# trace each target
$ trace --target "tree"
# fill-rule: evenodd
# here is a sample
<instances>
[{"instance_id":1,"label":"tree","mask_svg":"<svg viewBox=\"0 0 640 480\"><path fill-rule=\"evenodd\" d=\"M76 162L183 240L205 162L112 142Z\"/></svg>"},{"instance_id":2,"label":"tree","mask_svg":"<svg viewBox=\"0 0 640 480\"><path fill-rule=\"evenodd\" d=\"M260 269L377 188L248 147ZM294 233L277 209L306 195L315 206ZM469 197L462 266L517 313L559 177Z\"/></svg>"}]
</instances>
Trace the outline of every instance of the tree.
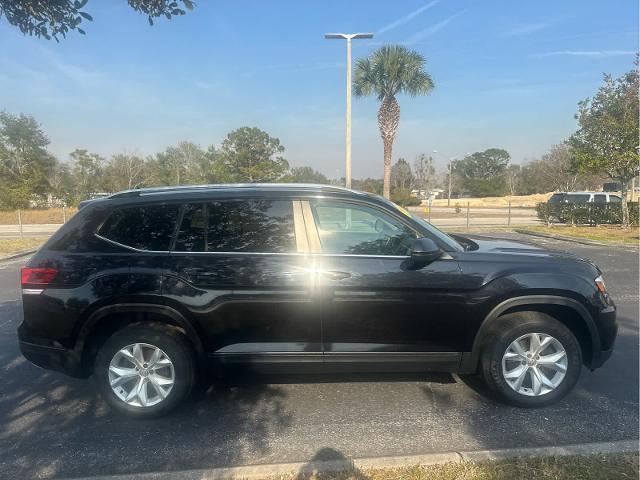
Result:
<instances>
[{"instance_id":1,"label":"tree","mask_svg":"<svg viewBox=\"0 0 640 480\"><path fill-rule=\"evenodd\" d=\"M454 174L462 179L463 188L474 196L482 197L489 196L498 196L504 194L505 188L505 174L510 157L509 153L502 149L493 148L480 152L476 152L467 156L463 159L455 162L454 167Z\"/></svg>"},{"instance_id":2,"label":"tree","mask_svg":"<svg viewBox=\"0 0 640 480\"><path fill-rule=\"evenodd\" d=\"M363 191L379 195L381 195L383 191L383 179L366 178L362 180L353 180L353 188L357 190ZM344 185L343 180L339 185Z\"/></svg>"},{"instance_id":3,"label":"tree","mask_svg":"<svg viewBox=\"0 0 640 480\"><path fill-rule=\"evenodd\" d=\"M102 170L104 158L95 153L90 153L85 149L77 149L70 153L70 157L72 164L72 172L75 183L75 198L77 202L91 198L91 194L95 193L102 189Z\"/></svg>"},{"instance_id":4,"label":"tree","mask_svg":"<svg viewBox=\"0 0 640 480\"><path fill-rule=\"evenodd\" d=\"M86 33L80 26L84 20L93 21L92 16L83 10L88 0L0 0L0 18L5 17L10 24L19 28L23 34L49 39L53 38L58 42L61 35L64 39L69 31L75 30L84 35ZM149 24L153 26L153 19L164 15L169 20L172 16L183 15L187 12L181 8L180 3L188 10L193 9L194 2L190 0L127 0L129 6L136 11L147 15Z\"/></svg>"},{"instance_id":5,"label":"tree","mask_svg":"<svg viewBox=\"0 0 640 480\"><path fill-rule=\"evenodd\" d=\"M414 176L411 167L407 161L403 158L399 158L392 168L391 173L391 181L393 189L406 190L410 189L412 185L414 180Z\"/></svg>"},{"instance_id":6,"label":"tree","mask_svg":"<svg viewBox=\"0 0 640 480\"><path fill-rule=\"evenodd\" d=\"M588 98L579 103L578 112L575 116L579 124L579 128L569 139L574 166L579 171L605 174L622 185L622 223L624 228L629 228L629 213L626 199L628 182L640 173L640 156L638 148L639 131L639 109L638 100L639 78L636 58L636 68L616 79L605 73L604 83L592 99Z\"/></svg>"},{"instance_id":7,"label":"tree","mask_svg":"<svg viewBox=\"0 0 640 480\"><path fill-rule=\"evenodd\" d=\"M431 191L435 175L435 168L433 164L433 158L424 154L419 154L414 161L414 168L413 168L415 179L415 184L418 189L424 191L426 196Z\"/></svg>"},{"instance_id":8,"label":"tree","mask_svg":"<svg viewBox=\"0 0 640 480\"><path fill-rule=\"evenodd\" d=\"M408 49L402 46L383 46L374 52L367 58L359 59L356 64L353 87L355 96L368 96L374 93L381 103L378 113L378 124L384 147L384 161L383 194L386 198L390 198L390 189L392 148L400 118L400 109L396 96L403 93L411 96L426 95L433 89L434 85L430 75L424 71L425 58L417 52Z\"/></svg>"},{"instance_id":9,"label":"tree","mask_svg":"<svg viewBox=\"0 0 640 480\"><path fill-rule=\"evenodd\" d=\"M521 173L522 169L520 165L511 164L507 167L505 171L505 182L507 191L510 196L517 195L520 185Z\"/></svg>"},{"instance_id":10,"label":"tree","mask_svg":"<svg viewBox=\"0 0 640 480\"><path fill-rule=\"evenodd\" d=\"M303 167L297 167L291 168L289 174L284 177L283 181L291 183L302 183L325 184L329 184L329 181L325 175L313 169L312 167L305 166Z\"/></svg>"},{"instance_id":11,"label":"tree","mask_svg":"<svg viewBox=\"0 0 640 480\"><path fill-rule=\"evenodd\" d=\"M61 200L66 206L74 201L75 188L75 182L69 164L57 162L49 181L51 188L51 194L57 199Z\"/></svg>"},{"instance_id":12,"label":"tree","mask_svg":"<svg viewBox=\"0 0 640 480\"><path fill-rule=\"evenodd\" d=\"M23 208L28 206L32 196L37 195L43 196L51 191L49 181L55 168L57 161L47 150L49 141L39 125L33 117L22 114L18 115L13 115L6 112L0 112L0 196L2 204L6 207L15 208Z\"/></svg>"},{"instance_id":13,"label":"tree","mask_svg":"<svg viewBox=\"0 0 640 480\"><path fill-rule=\"evenodd\" d=\"M271 182L279 180L284 176L289 167L288 163L281 155L285 150L278 139L270 136L265 132L257 128L242 127L229 133L222 144L221 151L222 159L232 181L243 182Z\"/></svg>"},{"instance_id":14,"label":"tree","mask_svg":"<svg viewBox=\"0 0 640 480\"><path fill-rule=\"evenodd\" d=\"M121 153L112 156L108 163L104 166L103 181L105 189L109 192L114 192L138 188L144 185L148 182L150 175L147 162L141 157L137 155Z\"/></svg>"}]
</instances>

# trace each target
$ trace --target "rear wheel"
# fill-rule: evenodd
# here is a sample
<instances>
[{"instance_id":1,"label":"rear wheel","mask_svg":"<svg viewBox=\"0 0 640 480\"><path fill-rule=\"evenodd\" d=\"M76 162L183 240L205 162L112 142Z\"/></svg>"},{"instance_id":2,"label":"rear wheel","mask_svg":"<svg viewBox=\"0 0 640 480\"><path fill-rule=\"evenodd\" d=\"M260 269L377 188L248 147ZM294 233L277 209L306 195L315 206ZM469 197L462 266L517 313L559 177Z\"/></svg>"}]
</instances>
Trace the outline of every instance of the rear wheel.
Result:
<instances>
[{"instance_id":1,"label":"rear wheel","mask_svg":"<svg viewBox=\"0 0 640 480\"><path fill-rule=\"evenodd\" d=\"M110 406L117 411L133 417L144 418L156 417L167 413L178 405L190 392L194 383L195 373L193 353L187 340L179 331L150 322L128 326L112 335L99 350L94 367L94 377L98 390Z\"/></svg>"},{"instance_id":2,"label":"rear wheel","mask_svg":"<svg viewBox=\"0 0 640 480\"><path fill-rule=\"evenodd\" d=\"M483 377L489 388L504 402L521 407L541 407L554 403L569 393L577 381L582 367L582 357L579 343L570 330L560 322L549 316L538 312L519 312L506 315L500 320L501 324L491 342L486 345L481 357Z\"/></svg>"}]
</instances>

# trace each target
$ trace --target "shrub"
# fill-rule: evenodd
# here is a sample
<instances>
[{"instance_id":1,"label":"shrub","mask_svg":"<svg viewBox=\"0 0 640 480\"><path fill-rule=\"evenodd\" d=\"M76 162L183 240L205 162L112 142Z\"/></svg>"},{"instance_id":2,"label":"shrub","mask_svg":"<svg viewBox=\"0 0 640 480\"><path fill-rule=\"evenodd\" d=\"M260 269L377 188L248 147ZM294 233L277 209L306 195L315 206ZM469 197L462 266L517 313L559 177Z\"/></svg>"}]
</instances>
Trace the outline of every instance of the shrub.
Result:
<instances>
[{"instance_id":1,"label":"shrub","mask_svg":"<svg viewBox=\"0 0 640 480\"><path fill-rule=\"evenodd\" d=\"M393 192L391 196L391 200L395 203L403 207L410 206L417 206L421 205L421 199L418 198L411 195L411 191L407 190L398 189Z\"/></svg>"},{"instance_id":2,"label":"shrub","mask_svg":"<svg viewBox=\"0 0 640 480\"><path fill-rule=\"evenodd\" d=\"M564 203L550 204L545 202L543 203L537 203L536 208L538 217L549 225L554 222L567 223L573 225L577 225L622 224L622 212L620 203L598 204L591 203L585 204L570 204ZM638 226L640 214L638 202L628 202L629 209L630 223Z\"/></svg>"}]
</instances>

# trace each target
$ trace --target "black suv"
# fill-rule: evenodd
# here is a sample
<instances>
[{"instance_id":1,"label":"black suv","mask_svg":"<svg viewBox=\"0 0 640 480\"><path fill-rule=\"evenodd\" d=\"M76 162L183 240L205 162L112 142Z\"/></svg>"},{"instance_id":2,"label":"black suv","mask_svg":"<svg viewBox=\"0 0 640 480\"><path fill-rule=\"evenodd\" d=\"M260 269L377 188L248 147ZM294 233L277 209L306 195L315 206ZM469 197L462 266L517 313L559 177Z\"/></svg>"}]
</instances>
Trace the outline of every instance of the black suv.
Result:
<instances>
[{"instance_id":1,"label":"black suv","mask_svg":"<svg viewBox=\"0 0 640 480\"><path fill-rule=\"evenodd\" d=\"M19 329L21 351L32 363L80 377L94 376L99 391L114 409L141 418L167 413L189 394L198 373L235 367L253 372L378 372L441 371L480 375L499 399L518 406L533 407L550 404L569 392L577 381L582 365L595 370L610 356L617 330L614 307L597 266L576 256L509 241L449 236L381 197L331 186L250 184L181 187L127 191L89 202L46 243L22 270L24 320Z\"/></svg>"}]
</instances>

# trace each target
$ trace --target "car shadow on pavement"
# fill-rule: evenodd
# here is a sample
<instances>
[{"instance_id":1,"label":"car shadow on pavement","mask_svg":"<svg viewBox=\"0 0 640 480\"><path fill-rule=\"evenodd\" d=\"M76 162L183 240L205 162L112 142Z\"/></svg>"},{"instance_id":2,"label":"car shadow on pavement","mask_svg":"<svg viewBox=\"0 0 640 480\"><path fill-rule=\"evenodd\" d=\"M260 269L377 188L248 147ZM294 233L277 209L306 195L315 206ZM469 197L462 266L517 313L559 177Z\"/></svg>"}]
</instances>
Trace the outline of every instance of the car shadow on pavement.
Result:
<instances>
[{"instance_id":1,"label":"car shadow on pavement","mask_svg":"<svg viewBox=\"0 0 640 480\"><path fill-rule=\"evenodd\" d=\"M171 471L231 465L242 463L245 455L267 454L270 450L268 438L285 431L290 423L290 417L285 406L286 393L279 387L265 384L227 385L214 384L196 394L175 412L160 419L134 421L113 413L97 395L91 380L75 379L36 367L23 358L18 349L15 333L19 320L19 303L3 301L0 305L0 320L10 320L0 324L0 478L42 478L133 473L152 471Z\"/></svg>"}]
</instances>

